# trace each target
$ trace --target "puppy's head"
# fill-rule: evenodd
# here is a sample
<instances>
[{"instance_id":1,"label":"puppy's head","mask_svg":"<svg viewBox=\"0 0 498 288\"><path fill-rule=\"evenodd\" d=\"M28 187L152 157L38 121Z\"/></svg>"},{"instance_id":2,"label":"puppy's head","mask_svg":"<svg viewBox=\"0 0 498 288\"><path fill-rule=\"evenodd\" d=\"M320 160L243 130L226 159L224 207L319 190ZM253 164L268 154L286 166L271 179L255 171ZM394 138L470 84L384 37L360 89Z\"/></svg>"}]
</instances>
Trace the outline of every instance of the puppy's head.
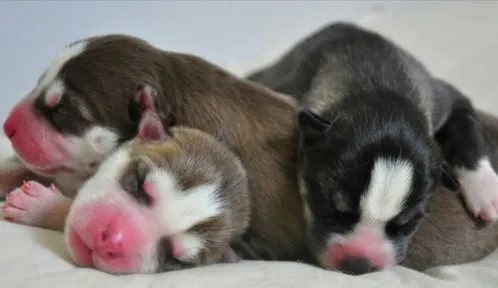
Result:
<instances>
[{"instance_id":1,"label":"puppy's head","mask_svg":"<svg viewBox=\"0 0 498 288\"><path fill-rule=\"evenodd\" d=\"M158 56L160 52L141 40L126 36L112 35L92 38L76 42L68 46L55 57L40 77L31 92L14 107L4 124L4 130L19 157L30 170L45 176L55 176L61 173L80 173L90 176L102 159L120 143L133 137L136 133L141 107L154 104L154 97L137 97L148 93L146 88L140 88L140 83L158 84Z\"/></svg>"},{"instance_id":2,"label":"puppy's head","mask_svg":"<svg viewBox=\"0 0 498 288\"><path fill-rule=\"evenodd\" d=\"M299 113L299 123L301 130L301 142L299 159L301 172L301 186L307 205L305 212L309 225L309 235L311 244L318 261L324 267L353 274L360 274L383 269L398 263L404 256L408 243L424 212L427 200L435 188L439 174L438 157L430 140L413 133L409 126L405 126L399 122L382 121L377 127L368 121L363 123L351 121L343 115L337 114L332 122L322 118L310 111L304 110Z\"/></svg>"},{"instance_id":3,"label":"puppy's head","mask_svg":"<svg viewBox=\"0 0 498 288\"><path fill-rule=\"evenodd\" d=\"M95 174L87 180L78 193L72 206L66 222L65 233L70 253L77 264L95 268L111 273L151 273L227 261L235 261L234 254L229 245L231 240L245 231L249 220L249 205L247 182L245 171L236 156L212 137L197 130L179 127L171 129L171 136L165 134L157 117L146 113L140 125L138 138L123 145L103 162ZM162 142L152 141L149 139L162 139Z\"/></svg>"}]
</instances>

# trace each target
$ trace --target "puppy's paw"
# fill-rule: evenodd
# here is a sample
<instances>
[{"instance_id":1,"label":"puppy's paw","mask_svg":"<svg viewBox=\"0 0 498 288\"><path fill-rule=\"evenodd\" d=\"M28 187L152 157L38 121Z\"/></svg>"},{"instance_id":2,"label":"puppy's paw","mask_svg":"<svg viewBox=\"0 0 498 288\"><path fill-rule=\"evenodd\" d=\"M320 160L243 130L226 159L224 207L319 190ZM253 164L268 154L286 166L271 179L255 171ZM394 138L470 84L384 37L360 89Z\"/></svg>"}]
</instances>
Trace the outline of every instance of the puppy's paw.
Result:
<instances>
[{"instance_id":1,"label":"puppy's paw","mask_svg":"<svg viewBox=\"0 0 498 288\"><path fill-rule=\"evenodd\" d=\"M35 181L24 182L22 186L10 192L7 196L5 204L2 208L5 219L10 221L38 227L56 230L62 230L65 217L69 208L71 202L58 191L56 187L52 185L48 188Z\"/></svg>"},{"instance_id":2,"label":"puppy's paw","mask_svg":"<svg viewBox=\"0 0 498 288\"><path fill-rule=\"evenodd\" d=\"M482 161L476 170L470 170L458 169L458 179L461 186L463 197L467 206L467 207L474 216L488 222L495 222L498 218L498 176L493 169L488 160Z\"/></svg>"}]
</instances>

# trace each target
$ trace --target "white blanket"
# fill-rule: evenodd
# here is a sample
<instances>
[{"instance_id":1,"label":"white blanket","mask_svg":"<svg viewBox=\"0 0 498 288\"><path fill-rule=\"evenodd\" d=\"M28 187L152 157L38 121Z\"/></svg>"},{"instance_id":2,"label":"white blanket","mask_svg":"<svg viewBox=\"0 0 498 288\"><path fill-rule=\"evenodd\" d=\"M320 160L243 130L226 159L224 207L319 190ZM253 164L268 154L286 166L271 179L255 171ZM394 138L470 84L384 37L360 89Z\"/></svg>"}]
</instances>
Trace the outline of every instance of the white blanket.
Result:
<instances>
[{"instance_id":1,"label":"white blanket","mask_svg":"<svg viewBox=\"0 0 498 288\"><path fill-rule=\"evenodd\" d=\"M206 267L153 275L137 275L117 276L90 269L77 268L72 263L65 249L62 234L11 223L0 221L0 287L92 287L96 288L105 287L200 287L204 288L215 287L259 288L266 287L380 287L384 288L399 287L436 287L441 288L498 287L498 250L483 260L463 265L433 268L423 273L400 267L395 267L386 271L359 276L350 276L297 263L246 261L236 264L214 265ZM498 79L498 3L480 4L474 1L466 3L440 4L429 9L419 9L404 15L388 15L379 10L360 22L381 32L393 39L421 59L435 74L455 84L465 93L470 96L478 107L498 115L498 98L496 94ZM265 63L278 55L269 53L268 57L257 58L247 66L252 68Z\"/></svg>"}]
</instances>

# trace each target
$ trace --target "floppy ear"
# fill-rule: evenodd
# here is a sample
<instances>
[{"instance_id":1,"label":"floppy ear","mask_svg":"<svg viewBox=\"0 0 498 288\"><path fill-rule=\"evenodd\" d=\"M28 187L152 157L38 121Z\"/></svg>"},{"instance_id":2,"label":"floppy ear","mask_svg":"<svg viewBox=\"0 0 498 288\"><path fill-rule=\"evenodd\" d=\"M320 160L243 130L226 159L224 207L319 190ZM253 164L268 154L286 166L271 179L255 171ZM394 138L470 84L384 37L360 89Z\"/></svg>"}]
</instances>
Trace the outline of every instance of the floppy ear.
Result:
<instances>
[{"instance_id":1,"label":"floppy ear","mask_svg":"<svg viewBox=\"0 0 498 288\"><path fill-rule=\"evenodd\" d=\"M141 116L144 112L149 111L160 114L160 112L158 109L158 104L159 98L157 89L152 85L147 82L143 82L139 84L134 92L135 93L130 100L128 108L128 113L132 121L136 121L138 122L141 118Z\"/></svg>"},{"instance_id":2,"label":"floppy ear","mask_svg":"<svg viewBox=\"0 0 498 288\"><path fill-rule=\"evenodd\" d=\"M137 136L139 140L144 141L163 141L168 140L169 136L162 122L157 113L150 111L145 111L142 115L139 125L138 130L138 134Z\"/></svg>"},{"instance_id":3,"label":"floppy ear","mask_svg":"<svg viewBox=\"0 0 498 288\"><path fill-rule=\"evenodd\" d=\"M298 122L301 133L304 141L304 145L311 145L322 138L325 131L329 128L331 124L329 120L323 118L308 109L303 108L299 111L298 116Z\"/></svg>"}]
</instances>

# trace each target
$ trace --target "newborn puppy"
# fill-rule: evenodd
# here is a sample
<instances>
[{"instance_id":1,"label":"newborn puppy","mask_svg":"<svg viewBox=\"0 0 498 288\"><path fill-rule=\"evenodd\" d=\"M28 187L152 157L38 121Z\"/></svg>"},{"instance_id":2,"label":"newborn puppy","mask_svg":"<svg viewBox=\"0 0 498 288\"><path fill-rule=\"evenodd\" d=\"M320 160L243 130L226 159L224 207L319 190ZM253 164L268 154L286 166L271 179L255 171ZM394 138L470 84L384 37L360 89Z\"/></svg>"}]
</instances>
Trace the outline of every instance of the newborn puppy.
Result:
<instances>
[{"instance_id":1,"label":"newborn puppy","mask_svg":"<svg viewBox=\"0 0 498 288\"><path fill-rule=\"evenodd\" d=\"M167 135L158 117L151 113L145 116L139 128L139 138L123 145L106 159L93 176L86 181L78 192L71 208L66 222L65 233L71 255L78 265L94 267L110 273L149 273L167 271L219 262L238 261L229 245L230 241L241 235L248 226L250 214L250 204L246 174L238 158L227 148L208 134L195 129L180 127L172 128Z\"/></svg>"},{"instance_id":2,"label":"newborn puppy","mask_svg":"<svg viewBox=\"0 0 498 288\"><path fill-rule=\"evenodd\" d=\"M104 35L74 42L60 52L48 66L30 93L14 107L4 123L4 131L11 145L1 161L12 165L0 166L0 187L10 192L3 210L6 217L16 222L52 229L63 230L65 215L82 183L92 176L103 160L122 145L137 135L139 121L146 111L156 113L165 127L183 126L198 129L217 139L239 158L247 173L251 210L249 228L232 245L240 257L249 259L284 260L302 260L309 258L304 232L305 222L301 212L302 204L295 175L295 153L298 142L297 102L252 82L235 77L221 68L192 55L164 51L138 38L125 35ZM55 183L49 189L34 189L33 181L21 186L28 172L45 177L41 184ZM13 173L18 176L15 180L5 176Z\"/></svg>"},{"instance_id":3,"label":"newborn puppy","mask_svg":"<svg viewBox=\"0 0 498 288\"><path fill-rule=\"evenodd\" d=\"M405 51L380 35L350 24L337 23L325 28L305 39L273 65L248 77L277 91L295 96L304 108L299 114L301 133L299 156L302 192L307 203L310 240L317 259L322 266L354 274L360 274L383 269L400 262L403 258L411 238L425 212L428 201L440 181L443 160L457 179L469 209L476 217L492 222L496 220L498 208L498 177L491 166L483 137L482 128L470 101L452 86L430 75L422 65Z\"/></svg>"}]
</instances>

